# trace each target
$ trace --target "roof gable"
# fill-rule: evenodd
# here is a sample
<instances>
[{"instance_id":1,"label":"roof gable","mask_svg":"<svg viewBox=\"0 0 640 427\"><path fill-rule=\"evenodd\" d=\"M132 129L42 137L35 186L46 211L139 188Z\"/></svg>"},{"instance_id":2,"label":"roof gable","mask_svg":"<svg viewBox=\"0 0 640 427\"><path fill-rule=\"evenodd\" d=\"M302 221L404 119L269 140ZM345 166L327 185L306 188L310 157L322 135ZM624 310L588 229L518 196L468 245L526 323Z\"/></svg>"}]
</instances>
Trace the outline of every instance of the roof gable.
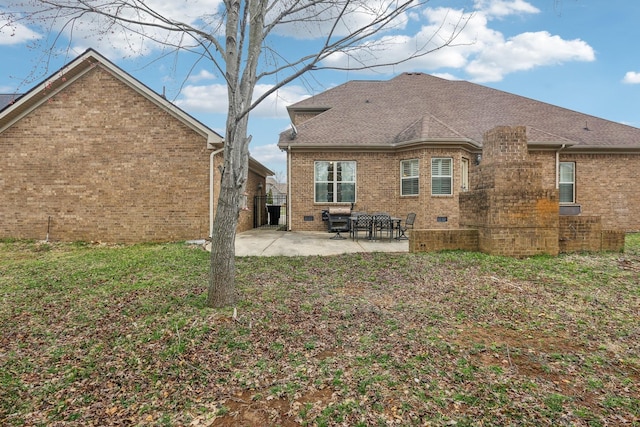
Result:
<instances>
[{"instance_id":1,"label":"roof gable","mask_svg":"<svg viewBox=\"0 0 640 427\"><path fill-rule=\"evenodd\" d=\"M640 150L640 129L465 81L451 81L421 73L405 73L387 81L352 81L288 107L292 118L298 112L323 107L326 111L298 125L296 138L292 140L289 133L280 134L280 146L294 145L299 146L346 144L357 146L395 146L399 144L436 141L468 141L480 148L484 132L498 126L527 126L530 145L562 145L585 149L621 149Z\"/></svg>"},{"instance_id":2,"label":"roof gable","mask_svg":"<svg viewBox=\"0 0 640 427\"><path fill-rule=\"evenodd\" d=\"M214 145L221 146L224 138L158 94L92 49L88 50L37 85L25 94L17 97L12 94L4 110L0 102L0 133L4 130L46 101L74 82L94 67L99 66L106 70L114 76L161 109L165 111L205 138L208 145ZM0 98L1 103L4 98Z\"/></svg>"}]
</instances>

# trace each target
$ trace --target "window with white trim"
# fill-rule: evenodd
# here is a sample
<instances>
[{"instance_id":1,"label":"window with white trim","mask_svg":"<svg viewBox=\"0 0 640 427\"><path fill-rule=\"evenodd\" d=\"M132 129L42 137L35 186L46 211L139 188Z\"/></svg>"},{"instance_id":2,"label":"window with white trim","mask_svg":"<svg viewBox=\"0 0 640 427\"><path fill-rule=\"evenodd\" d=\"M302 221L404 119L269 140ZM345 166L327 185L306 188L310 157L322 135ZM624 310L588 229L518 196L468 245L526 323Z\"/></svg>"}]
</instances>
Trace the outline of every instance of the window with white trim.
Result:
<instances>
[{"instance_id":1,"label":"window with white trim","mask_svg":"<svg viewBox=\"0 0 640 427\"><path fill-rule=\"evenodd\" d=\"M431 188L432 186L431 195L452 195L453 181L452 177L453 163L453 158L432 158L431 163Z\"/></svg>"},{"instance_id":2,"label":"window with white trim","mask_svg":"<svg viewBox=\"0 0 640 427\"><path fill-rule=\"evenodd\" d=\"M354 203L356 190L356 161L316 161L314 164L314 188L315 194L314 199L316 203Z\"/></svg>"},{"instance_id":3,"label":"window with white trim","mask_svg":"<svg viewBox=\"0 0 640 427\"><path fill-rule=\"evenodd\" d=\"M412 159L410 160L403 160L400 162L401 174L401 196L411 196L419 194L419 159Z\"/></svg>"},{"instance_id":4,"label":"window with white trim","mask_svg":"<svg viewBox=\"0 0 640 427\"><path fill-rule=\"evenodd\" d=\"M575 162L559 162L559 202L563 204L570 204L575 203Z\"/></svg>"},{"instance_id":5,"label":"window with white trim","mask_svg":"<svg viewBox=\"0 0 640 427\"><path fill-rule=\"evenodd\" d=\"M469 159L465 158L462 158L461 163L461 169L460 173L461 177L461 185L460 187L463 192L469 191Z\"/></svg>"}]
</instances>

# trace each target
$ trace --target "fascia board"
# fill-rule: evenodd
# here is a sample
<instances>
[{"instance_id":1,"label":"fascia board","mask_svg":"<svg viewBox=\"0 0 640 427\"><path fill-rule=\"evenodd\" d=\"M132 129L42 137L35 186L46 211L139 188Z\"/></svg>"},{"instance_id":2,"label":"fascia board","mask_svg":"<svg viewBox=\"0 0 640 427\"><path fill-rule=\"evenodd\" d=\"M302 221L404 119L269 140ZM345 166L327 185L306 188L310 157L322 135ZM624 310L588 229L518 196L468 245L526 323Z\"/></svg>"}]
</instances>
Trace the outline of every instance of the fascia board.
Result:
<instances>
[{"instance_id":1,"label":"fascia board","mask_svg":"<svg viewBox=\"0 0 640 427\"><path fill-rule=\"evenodd\" d=\"M328 143L321 144L295 143L280 144L280 149L291 149L297 151L312 151L316 152L323 151L348 151L377 152L386 151L388 152L430 147L439 148L464 148L474 151L481 151L481 146L477 142L469 139L451 139L449 140L435 139L418 140L392 144L344 144L336 143L332 144Z\"/></svg>"}]
</instances>

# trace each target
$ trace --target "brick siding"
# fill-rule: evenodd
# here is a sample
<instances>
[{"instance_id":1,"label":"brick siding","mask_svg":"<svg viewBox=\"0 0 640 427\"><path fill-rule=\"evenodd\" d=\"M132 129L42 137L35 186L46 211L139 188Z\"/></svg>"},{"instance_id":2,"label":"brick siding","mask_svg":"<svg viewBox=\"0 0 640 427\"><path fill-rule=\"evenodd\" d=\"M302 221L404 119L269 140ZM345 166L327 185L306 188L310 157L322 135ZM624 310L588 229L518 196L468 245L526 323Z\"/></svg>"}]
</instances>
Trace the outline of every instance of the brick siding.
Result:
<instances>
[{"instance_id":1,"label":"brick siding","mask_svg":"<svg viewBox=\"0 0 640 427\"><path fill-rule=\"evenodd\" d=\"M172 241L206 237L208 233L209 213L209 153L205 139L106 71L98 65L82 77L0 134L0 192L2 199L0 206L0 237L45 239L50 218L50 236L51 240L129 242L154 241Z\"/></svg>"},{"instance_id":2,"label":"brick siding","mask_svg":"<svg viewBox=\"0 0 640 427\"><path fill-rule=\"evenodd\" d=\"M620 252L624 249L625 233L619 230L604 230L600 216L560 216L560 248L561 252L583 252L606 251L615 251Z\"/></svg>"},{"instance_id":3,"label":"brick siding","mask_svg":"<svg viewBox=\"0 0 640 427\"><path fill-rule=\"evenodd\" d=\"M588 216L600 216L604 228L616 230L633 231L640 231L640 191L638 191L638 171L640 171L640 155L635 154L573 154L561 152L560 160L576 162L576 203L581 206L581 214Z\"/></svg>"},{"instance_id":4,"label":"brick siding","mask_svg":"<svg viewBox=\"0 0 640 427\"><path fill-rule=\"evenodd\" d=\"M464 157L470 160L472 156L467 151L460 149L432 149L397 152L296 152L292 157L291 201L292 207L291 229L297 231L326 231L326 224L322 222L321 211L338 204L314 202L314 161L355 161L357 165L356 200L353 209L357 211L373 212L382 211L404 219L408 213L413 212L417 214L415 227L445 229L458 226L459 220L458 197L460 193L460 161ZM431 157L451 157L454 161L453 196L431 196ZM419 196L400 196L400 160L419 159L420 178L419 185ZM305 221L305 217L313 217L313 221ZM447 222L439 222L438 218L446 218Z\"/></svg>"},{"instance_id":5,"label":"brick siding","mask_svg":"<svg viewBox=\"0 0 640 427\"><path fill-rule=\"evenodd\" d=\"M477 229L453 229L449 230L429 229L418 229L414 230L409 230L409 252L430 252L444 250L454 250L479 251L479 233Z\"/></svg>"}]
</instances>

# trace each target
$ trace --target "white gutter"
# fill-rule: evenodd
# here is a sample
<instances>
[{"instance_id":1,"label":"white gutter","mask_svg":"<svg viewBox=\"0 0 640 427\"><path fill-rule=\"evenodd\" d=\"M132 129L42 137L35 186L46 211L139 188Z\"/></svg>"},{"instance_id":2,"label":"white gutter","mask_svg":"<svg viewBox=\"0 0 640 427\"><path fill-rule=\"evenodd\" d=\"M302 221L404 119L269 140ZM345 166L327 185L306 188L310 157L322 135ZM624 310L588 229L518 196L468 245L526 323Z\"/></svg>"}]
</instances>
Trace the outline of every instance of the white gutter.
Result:
<instances>
[{"instance_id":1,"label":"white gutter","mask_svg":"<svg viewBox=\"0 0 640 427\"><path fill-rule=\"evenodd\" d=\"M560 161L559 159L560 151L564 149L566 146L566 144L562 144L562 146L557 150L556 151L556 189L559 189L559 172L560 174L559 165Z\"/></svg>"},{"instance_id":2,"label":"white gutter","mask_svg":"<svg viewBox=\"0 0 640 427\"><path fill-rule=\"evenodd\" d=\"M209 237L212 238L213 231L214 211L214 177L215 173L214 164L214 157L218 154L224 150L224 148L221 148L212 152L210 155L210 204L209 208L210 212L209 233Z\"/></svg>"}]
</instances>

